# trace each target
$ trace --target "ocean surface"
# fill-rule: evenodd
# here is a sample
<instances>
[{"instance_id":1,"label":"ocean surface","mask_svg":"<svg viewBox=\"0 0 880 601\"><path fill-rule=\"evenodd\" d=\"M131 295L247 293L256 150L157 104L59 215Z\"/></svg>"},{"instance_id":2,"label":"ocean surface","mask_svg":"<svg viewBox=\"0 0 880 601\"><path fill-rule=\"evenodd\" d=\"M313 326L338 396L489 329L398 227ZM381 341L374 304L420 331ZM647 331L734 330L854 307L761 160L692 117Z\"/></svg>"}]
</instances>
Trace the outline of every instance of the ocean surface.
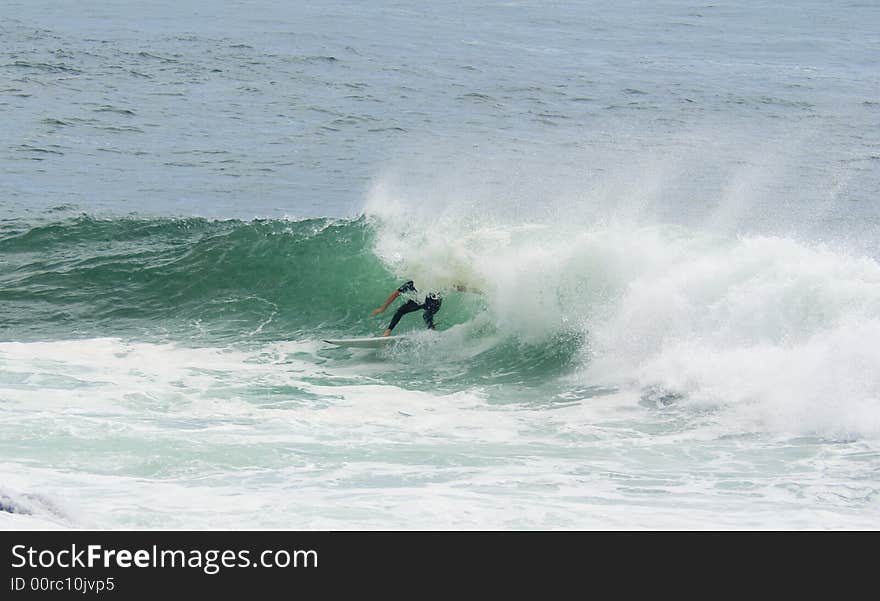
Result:
<instances>
[{"instance_id":1,"label":"ocean surface","mask_svg":"<svg viewBox=\"0 0 880 601\"><path fill-rule=\"evenodd\" d=\"M880 5L876 1L416 2L5 0L0 5L0 528L218 529L877 529L880 525ZM324 338L379 335L397 306L376 317L370 313L407 279L444 295L436 331L427 331L418 312L402 318L399 342L383 350L337 349Z\"/></svg>"}]
</instances>

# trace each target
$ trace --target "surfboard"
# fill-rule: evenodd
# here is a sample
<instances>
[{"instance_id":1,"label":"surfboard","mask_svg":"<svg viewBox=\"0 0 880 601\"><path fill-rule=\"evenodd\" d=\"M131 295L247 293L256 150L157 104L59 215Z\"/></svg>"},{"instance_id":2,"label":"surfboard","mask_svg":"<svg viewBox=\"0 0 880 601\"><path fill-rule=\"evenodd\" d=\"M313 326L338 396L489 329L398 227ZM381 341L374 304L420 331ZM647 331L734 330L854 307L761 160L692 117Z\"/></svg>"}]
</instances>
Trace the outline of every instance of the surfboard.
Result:
<instances>
[{"instance_id":1,"label":"surfboard","mask_svg":"<svg viewBox=\"0 0 880 601\"><path fill-rule=\"evenodd\" d=\"M322 341L342 347L357 348L380 348L390 343L398 341L401 338L398 336L390 336L386 337L369 337L359 338L337 339L325 339Z\"/></svg>"}]
</instances>

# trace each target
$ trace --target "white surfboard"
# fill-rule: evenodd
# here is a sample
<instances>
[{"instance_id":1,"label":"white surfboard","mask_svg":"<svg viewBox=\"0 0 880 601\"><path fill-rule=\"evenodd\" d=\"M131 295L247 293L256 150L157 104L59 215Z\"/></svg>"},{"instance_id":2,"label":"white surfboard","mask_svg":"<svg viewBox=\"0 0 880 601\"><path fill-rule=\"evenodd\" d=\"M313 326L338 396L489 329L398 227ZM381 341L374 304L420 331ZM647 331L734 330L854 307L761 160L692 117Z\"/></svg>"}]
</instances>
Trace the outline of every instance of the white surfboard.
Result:
<instances>
[{"instance_id":1,"label":"white surfboard","mask_svg":"<svg viewBox=\"0 0 880 601\"><path fill-rule=\"evenodd\" d=\"M357 348L380 348L390 343L398 341L401 337L397 336L389 336L387 337L369 337L359 338L337 339L324 339L325 342L342 347Z\"/></svg>"}]
</instances>

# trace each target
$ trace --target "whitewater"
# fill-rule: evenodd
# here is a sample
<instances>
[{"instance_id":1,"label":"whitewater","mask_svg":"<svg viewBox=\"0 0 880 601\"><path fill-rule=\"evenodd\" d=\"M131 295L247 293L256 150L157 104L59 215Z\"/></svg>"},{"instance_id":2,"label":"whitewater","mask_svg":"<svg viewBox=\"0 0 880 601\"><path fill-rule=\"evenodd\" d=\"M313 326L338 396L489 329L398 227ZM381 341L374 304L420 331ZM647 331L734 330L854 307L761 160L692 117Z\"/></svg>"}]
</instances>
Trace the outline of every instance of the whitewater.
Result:
<instances>
[{"instance_id":1,"label":"whitewater","mask_svg":"<svg viewBox=\"0 0 880 601\"><path fill-rule=\"evenodd\" d=\"M0 8L0 357L0 528L219 529L877 529L880 517L880 116L880 10L872 3L762 2L575 4L442 2L416 8L390 2L321 4L250 2L217 6L198 0L135 7L107 0L87 0L75 9L49 2L10 2ZM402 342L379 350L334 348L323 339L380 335L394 311L370 315L394 289L409 280L444 297L435 332L426 330L418 312L402 318Z\"/></svg>"}]
</instances>

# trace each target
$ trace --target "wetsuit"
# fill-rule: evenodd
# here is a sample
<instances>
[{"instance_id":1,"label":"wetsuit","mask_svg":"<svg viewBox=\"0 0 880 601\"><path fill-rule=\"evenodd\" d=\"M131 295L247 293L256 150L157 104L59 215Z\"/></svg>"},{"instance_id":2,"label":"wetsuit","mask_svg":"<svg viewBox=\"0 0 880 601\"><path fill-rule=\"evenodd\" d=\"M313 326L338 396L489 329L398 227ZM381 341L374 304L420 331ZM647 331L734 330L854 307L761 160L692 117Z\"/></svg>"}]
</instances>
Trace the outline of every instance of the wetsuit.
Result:
<instances>
[{"instance_id":1,"label":"wetsuit","mask_svg":"<svg viewBox=\"0 0 880 601\"><path fill-rule=\"evenodd\" d=\"M433 319L435 314L439 311L442 301L441 297L436 293L432 292L427 294L423 303L418 303L412 298L398 308L393 317L388 327L389 330L393 330L403 316L408 313L416 311L420 309L424 309L423 318L427 326L430 330L435 328ZM398 292L402 294L412 295L416 295L417 291L411 279L398 288Z\"/></svg>"}]
</instances>

